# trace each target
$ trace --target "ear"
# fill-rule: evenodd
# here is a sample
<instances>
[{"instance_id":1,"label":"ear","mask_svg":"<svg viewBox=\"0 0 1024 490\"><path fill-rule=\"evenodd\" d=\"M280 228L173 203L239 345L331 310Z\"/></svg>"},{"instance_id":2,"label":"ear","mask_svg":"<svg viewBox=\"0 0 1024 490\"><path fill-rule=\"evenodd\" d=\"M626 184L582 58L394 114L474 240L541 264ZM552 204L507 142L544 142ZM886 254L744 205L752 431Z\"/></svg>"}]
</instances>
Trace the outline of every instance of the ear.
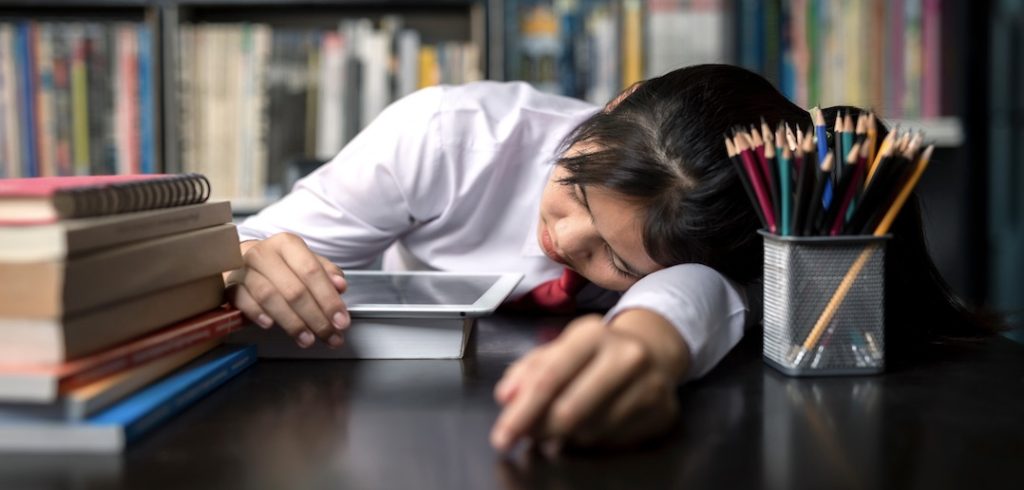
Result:
<instances>
[{"instance_id":1,"label":"ear","mask_svg":"<svg viewBox=\"0 0 1024 490\"><path fill-rule=\"evenodd\" d=\"M606 104L604 108L604 112L609 112L613 110L624 100L638 89L643 83L643 81L639 81L634 83L621 92L612 100Z\"/></svg>"}]
</instances>

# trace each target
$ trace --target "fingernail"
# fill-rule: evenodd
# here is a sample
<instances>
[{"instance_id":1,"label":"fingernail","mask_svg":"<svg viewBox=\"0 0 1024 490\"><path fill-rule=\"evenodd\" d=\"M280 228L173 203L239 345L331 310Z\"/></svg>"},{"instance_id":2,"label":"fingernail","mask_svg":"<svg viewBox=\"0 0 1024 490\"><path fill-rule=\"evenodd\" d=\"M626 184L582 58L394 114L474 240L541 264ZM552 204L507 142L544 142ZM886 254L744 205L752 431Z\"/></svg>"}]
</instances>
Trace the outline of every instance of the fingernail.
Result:
<instances>
[{"instance_id":1,"label":"fingernail","mask_svg":"<svg viewBox=\"0 0 1024 490\"><path fill-rule=\"evenodd\" d=\"M308 331L303 331L298 337L298 343L301 347L305 348L310 346L314 341L314 337L312 333Z\"/></svg>"},{"instance_id":2,"label":"fingernail","mask_svg":"<svg viewBox=\"0 0 1024 490\"><path fill-rule=\"evenodd\" d=\"M336 288L340 288L344 286L345 281L343 277L340 275L336 274L332 274L331 279Z\"/></svg>"},{"instance_id":3,"label":"fingernail","mask_svg":"<svg viewBox=\"0 0 1024 490\"><path fill-rule=\"evenodd\" d=\"M340 336L336 334L329 337L328 342L331 347L335 348L339 347L343 344L343 340L341 336Z\"/></svg>"},{"instance_id":4,"label":"fingernail","mask_svg":"<svg viewBox=\"0 0 1024 490\"><path fill-rule=\"evenodd\" d=\"M491 433L491 443L494 448L499 451L505 451L507 447L508 441L508 436L506 431L502 429L497 429Z\"/></svg>"},{"instance_id":5,"label":"fingernail","mask_svg":"<svg viewBox=\"0 0 1024 490\"><path fill-rule=\"evenodd\" d=\"M257 318L257 322L263 329L269 328L273 325L273 321L270 317L263 313L260 313Z\"/></svg>"},{"instance_id":6,"label":"fingernail","mask_svg":"<svg viewBox=\"0 0 1024 490\"><path fill-rule=\"evenodd\" d=\"M336 329L341 330L345 329L348 325L346 315L344 315L340 312L338 312L333 315L332 320L333 324Z\"/></svg>"}]
</instances>

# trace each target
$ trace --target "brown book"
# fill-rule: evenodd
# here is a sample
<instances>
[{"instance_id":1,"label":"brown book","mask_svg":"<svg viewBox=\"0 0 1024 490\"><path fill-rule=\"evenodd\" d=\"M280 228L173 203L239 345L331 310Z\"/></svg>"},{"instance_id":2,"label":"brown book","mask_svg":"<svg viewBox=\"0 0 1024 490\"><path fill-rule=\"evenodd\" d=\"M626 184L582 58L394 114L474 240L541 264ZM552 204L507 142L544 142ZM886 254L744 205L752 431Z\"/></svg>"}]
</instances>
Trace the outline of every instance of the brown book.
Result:
<instances>
[{"instance_id":1,"label":"brown book","mask_svg":"<svg viewBox=\"0 0 1024 490\"><path fill-rule=\"evenodd\" d=\"M171 286L241 267L242 261L234 224L223 224L189 232L137 242L64 261L24 263L0 263L0 316L27 318L50 318L68 316L97 307L139 296Z\"/></svg>"},{"instance_id":2,"label":"brown book","mask_svg":"<svg viewBox=\"0 0 1024 490\"><path fill-rule=\"evenodd\" d=\"M0 317L0 358L5 362L31 364L53 364L75 359L109 347L158 329L183 319L214 308L223 302L223 278L217 274L90 310L73 316L41 319Z\"/></svg>"},{"instance_id":3,"label":"brown book","mask_svg":"<svg viewBox=\"0 0 1024 490\"><path fill-rule=\"evenodd\" d=\"M231 211L229 202L221 201L185 206L89 218L63 220L51 223L27 226L0 226L0 262L38 262L63 259L127 243L174 234L231 222Z\"/></svg>"},{"instance_id":4,"label":"brown book","mask_svg":"<svg viewBox=\"0 0 1024 490\"><path fill-rule=\"evenodd\" d=\"M220 338L244 326L240 310L224 307L192 317L168 327L137 339L74 361L50 365L29 365L0 362L0 401L36 403L55 402L59 396L96 381L208 341Z\"/></svg>"}]
</instances>

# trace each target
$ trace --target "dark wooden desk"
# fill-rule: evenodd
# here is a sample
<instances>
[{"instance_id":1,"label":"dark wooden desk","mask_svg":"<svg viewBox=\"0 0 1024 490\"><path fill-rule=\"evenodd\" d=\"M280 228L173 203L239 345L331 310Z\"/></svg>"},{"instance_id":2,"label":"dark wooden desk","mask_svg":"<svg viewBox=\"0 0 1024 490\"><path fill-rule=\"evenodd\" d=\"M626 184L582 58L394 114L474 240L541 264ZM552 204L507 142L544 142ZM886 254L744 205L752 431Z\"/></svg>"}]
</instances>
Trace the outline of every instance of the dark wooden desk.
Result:
<instances>
[{"instance_id":1,"label":"dark wooden desk","mask_svg":"<svg viewBox=\"0 0 1024 490\"><path fill-rule=\"evenodd\" d=\"M877 377L789 379L761 363L758 336L750 336L707 378L681 391L682 419L666 440L633 451L598 454L569 454L554 462L521 451L512 463L491 451L486 438L498 411L490 392L506 365L537 342L555 335L565 320L498 317L479 322L465 361L400 361L330 362L263 361L131 447L124 455L112 457L0 457L0 488L233 488L468 489L735 488L1022 488L1024 477L1024 347L1001 338L979 344L930 346L914 364Z\"/></svg>"}]
</instances>

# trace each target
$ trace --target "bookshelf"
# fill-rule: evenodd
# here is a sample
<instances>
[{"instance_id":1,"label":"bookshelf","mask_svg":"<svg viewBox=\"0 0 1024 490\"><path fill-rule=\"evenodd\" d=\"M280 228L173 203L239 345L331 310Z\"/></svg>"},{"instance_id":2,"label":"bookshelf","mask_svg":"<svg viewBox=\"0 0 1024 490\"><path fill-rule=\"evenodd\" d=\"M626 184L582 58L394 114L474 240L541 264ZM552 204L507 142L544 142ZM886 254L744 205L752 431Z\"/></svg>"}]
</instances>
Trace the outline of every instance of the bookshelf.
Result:
<instances>
[{"instance_id":1,"label":"bookshelf","mask_svg":"<svg viewBox=\"0 0 1024 490\"><path fill-rule=\"evenodd\" d=\"M275 32L308 32L313 43L310 58L321 57L319 41L335 32L334 40L342 39L342 24L356 25L366 41L397 48L399 37L411 49L403 87L387 65L387 54L360 53L364 73L372 60L376 78L346 96L353 100L365 99L362 87L372 88L374 107L363 106L358 119L326 146L315 141L333 133L307 125L297 130L314 135L305 147L290 157L307 167L310 161L325 160L389 102L425 83L414 74L429 69L432 77L426 83L458 83L487 76L486 3L478 0L333 0L270 1L266 0L175 0L17 1L0 2L0 23L26 27L26 55L36 59L35 28L44 31L94 22L101 27L131 23L146 34L145 43L132 57L130 86L121 82L120 58L112 60L111 80L105 80L107 98L126 91L146 94L130 104L114 101L103 105L86 96L98 119L107 121L105 126L89 129L87 138L81 138L70 128L56 128L56 121L72 120L79 107L64 100L73 98L70 86L57 87L55 96L37 88L36 82L49 80L50 74L39 76L31 63L25 84L32 104L43 99L42 112L18 100L13 92L8 100L0 99L0 114L10 105L15 116L42 114L39 122L30 119L32 143L17 146L33 153L10 158L0 152L0 170L7 176L80 173L201 171L210 174L216 188L228 190L222 197L240 197L246 211L254 211L283 191L287 162L267 163L265 154L248 152L250 147L271 146L263 140L273 126L272 97L224 101L215 112L228 112L243 104L251 113L235 113L205 127L218 138L203 155L211 165L199 166L190 161L188 129L208 116L205 105L213 99L197 99L192 113L182 113L188 103L182 96L182 64L197 54L214 69L208 79L217 82L236 59L243 55L248 69L273 71L271 52L277 46ZM263 191L261 182L244 192L223 173L227 159L218 146L241 148L229 156L235 171L248 172L243 160L263 160L251 168L263 168L271 190ZM208 54L212 45L203 44L205 31L226 30L210 37L229 38L226 42L262 40L263 52L255 55L225 50L225 43L217 44L222 60ZM61 156L59 166L50 155L75 154L75 147L83 140L94 148L110 146L109 154L82 156L85 165L76 168L70 156ZM309 105L310 112L331 112L327 122L335 125L348 117L348 108L328 110ZM222 127L239 124L250 138L230 143ZM196 33L191 51L182 50L183 32ZM420 63L418 48L431 48L432 64ZM6 139L23 139L19 133L17 138L0 138L0 151L7 152ZM219 90L249 87L242 85L214 85ZM262 175L253 175L248 181L264 181ZM120 50L119 37L109 44ZM2 120L4 130L15 125ZM321 124L323 119L313 115L311 120ZM343 60L347 63L352 54L346 51ZM49 82L37 85L49 90ZM132 107L126 117L124 105ZM95 81L91 72L84 78Z\"/></svg>"}]
</instances>

